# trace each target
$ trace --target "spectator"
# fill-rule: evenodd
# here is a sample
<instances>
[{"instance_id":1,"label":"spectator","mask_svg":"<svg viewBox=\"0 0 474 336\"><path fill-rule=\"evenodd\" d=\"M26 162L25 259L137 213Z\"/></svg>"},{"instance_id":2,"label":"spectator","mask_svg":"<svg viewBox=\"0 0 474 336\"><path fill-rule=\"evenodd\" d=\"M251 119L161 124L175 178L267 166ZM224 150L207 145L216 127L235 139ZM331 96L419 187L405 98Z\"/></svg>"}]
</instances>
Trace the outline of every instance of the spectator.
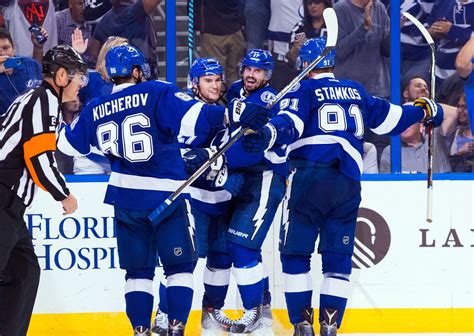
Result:
<instances>
[{"instance_id":1,"label":"spectator","mask_svg":"<svg viewBox=\"0 0 474 336\"><path fill-rule=\"evenodd\" d=\"M454 172L473 172L474 154L474 138L471 130L468 116L465 96L463 95L459 97L456 105L458 114L458 125L454 134L450 149L451 158L451 164Z\"/></svg>"},{"instance_id":2,"label":"spectator","mask_svg":"<svg viewBox=\"0 0 474 336\"><path fill-rule=\"evenodd\" d=\"M71 45L71 39L76 29L79 29L82 33L83 39L86 41L91 37L91 30L89 26L85 24L84 15L84 0L69 0L68 3L69 8L56 12L56 18L58 30L58 44L66 44ZM81 55L86 63L90 64L90 52L87 46L86 49Z\"/></svg>"},{"instance_id":3,"label":"spectator","mask_svg":"<svg viewBox=\"0 0 474 336\"><path fill-rule=\"evenodd\" d=\"M42 79L41 65L35 60L29 57L21 57L21 62L17 68L5 68L4 62L10 58L15 56L15 45L9 32L4 28L0 28L0 115L4 114L13 101L19 96L28 90L37 86L41 83Z\"/></svg>"},{"instance_id":4,"label":"spectator","mask_svg":"<svg viewBox=\"0 0 474 336\"><path fill-rule=\"evenodd\" d=\"M161 0L125 0L112 0L112 10L107 12L96 26L90 43L90 55L93 60L97 59L101 46L106 42L108 37L113 36L121 36L128 39L131 44L139 48L144 54L151 70L151 79L158 79L158 66L156 52L156 36L152 19L150 15L156 8L160 4Z\"/></svg>"},{"instance_id":5,"label":"spectator","mask_svg":"<svg viewBox=\"0 0 474 336\"><path fill-rule=\"evenodd\" d=\"M377 152L376 148L374 144L368 142L364 142L363 145L363 151L364 149L363 158L363 173L366 174L378 174L379 172L377 156Z\"/></svg>"},{"instance_id":6,"label":"spectator","mask_svg":"<svg viewBox=\"0 0 474 336\"><path fill-rule=\"evenodd\" d=\"M384 5L378 1L366 0L349 0L342 2L338 2L334 7L338 18L339 28L338 41L336 47L336 61L334 71L336 77L351 79L362 84L370 94L380 97L389 98L390 86L389 70L387 61L390 51L389 18ZM383 135L377 135L367 128L365 132L365 139L376 146L379 159L383 150L390 142L390 137ZM370 71L366 70L370 65Z\"/></svg>"},{"instance_id":7,"label":"spectator","mask_svg":"<svg viewBox=\"0 0 474 336\"><path fill-rule=\"evenodd\" d=\"M196 26L201 33L201 56L215 58L225 68L225 79L227 83L232 83L239 79L239 64L245 53L245 39L242 30L243 19L240 14L239 5L239 0L197 0L194 5L197 10L196 18L201 17Z\"/></svg>"},{"instance_id":8,"label":"spectator","mask_svg":"<svg viewBox=\"0 0 474 336\"><path fill-rule=\"evenodd\" d=\"M247 52L253 49L263 49L263 45L265 40L266 34L267 29L269 24L271 12L270 11L270 0L245 0L245 9L244 13L245 21L245 28L247 39Z\"/></svg>"},{"instance_id":9,"label":"spectator","mask_svg":"<svg viewBox=\"0 0 474 336\"><path fill-rule=\"evenodd\" d=\"M44 28L48 32L48 37L43 46L44 50L47 50L58 45L57 34L57 28L53 0L45 1L26 0L21 2L21 7L19 1L13 1L11 5L4 9L4 17L6 26L12 37L13 41L22 41L16 45L16 53L19 55L32 55L34 50L34 44L29 42L31 34L29 29L31 25L36 24Z\"/></svg>"},{"instance_id":10,"label":"spectator","mask_svg":"<svg viewBox=\"0 0 474 336\"><path fill-rule=\"evenodd\" d=\"M402 172L417 173L427 173L427 162L428 142L422 134L424 128L422 124L418 123L411 126L401 134L401 140L402 144L401 151L401 167ZM442 125L434 130L433 172L438 173L443 173L451 171L448 157L449 153L445 136L451 132L453 115L448 106L443 105L443 109L445 114L445 121ZM425 97L429 97L428 85L424 79L420 77L415 77L408 80L403 89L402 94L404 104L410 104L418 98ZM380 173L389 173L391 170L391 146L389 145L383 151L381 156Z\"/></svg>"},{"instance_id":11,"label":"spectator","mask_svg":"<svg viewBox=\"0 0 474 336\"><path fill-rule=\"evenodd\" d=\"M377 1L367 0L351 0L343 2L338 2L334 8L338 18L339 30L338 41L336 47L336 57L335 76L350 79L361 83L371 95L388 98L390 91L390 82L388 65L385 58L389 56L390 51L389 18L385 8L383 4ZM369 64L371 71L366 71Z\"/></svg>"},{"instance_id":12,"label":"spectator","mask_svg":"<svg viewBox=\"0 0 474 336\"><path fill-rule=\"evenodd\" d=\"M291 65L286 57L289 50L289 44L293 27L304 17L304 13L303 5L301 0L271 0L271 16L267 34L269 47L274 59L275 64L272 78L269 84L277 90L283 89L298 73L295 68Z\"/></svg>"},{"instance_id":13,"label":"spectator","mask_svg":"<svg viewBox=\"0 0 474 336\"><path fill-rule=\"evenodd\" d=\"M290 42L290 49L286 56L291 65L295 65L299 50L306 39L318 37L325 35L327 35L325 21L324 23L323 12L327 7L332 7L332 0L303 0L304 16L303 20L302 20L296 24L291 33Z\"/></svg>"},{"instance_id":14,"label":"spectator","mask_svg":"<svg viewBox=\"0 0 474 336\"><path fill-rule=\"evenodd\" d=\"M419 76L426 79L430 78L431 56L431 50L427 42L422 35L421 31L410 21L401 15L401 61L402 79L411 78L415 76ZM406 0L401 3L401 12L408 12L418 19L421 23L428 27L432 25L437 19L445 17L448 9L450 0Z\"/></svg>"},{"instance_id":15,"label":"spectator","mask_svg":"<svg viewBox=\"0 0 474 336\"><path fill-rule=\"evenodd\" d=\"M102 18L112 7L111 0L84 0L84 17L85 21L88 25L92 26L92 30L94 30L95 26Z\"/></svg>"},{"instance_id":16,"label":"spectator","mask_svg":"<svg viewBox=\"0 0 474 336\"><path fill-rule=\"evenodd\" d=\"M472 73L473 68L474 56L474 36L470 38L470 39L460 51L457 57L456 61L456 65L457 71L461 78L465 80L464 87L468 115L470 120L471 132L474 133L474 77Z\"/></svg>"},{"instance_id":17,"label":"spectator","mask_svg":"<svg viewBox=\"0 0 474 336\"><path fill-rule=\"evenodd\" d=\"M446 17L434 22L429 30L431 34L434 38L438 39L436 55L436 74L437 84L439 84L451 75L455 73L455 60L458 53L461 48L469 39L474 30L474 3L466 0L448 0L449 6Z\"/></svg>"}]
</instances>

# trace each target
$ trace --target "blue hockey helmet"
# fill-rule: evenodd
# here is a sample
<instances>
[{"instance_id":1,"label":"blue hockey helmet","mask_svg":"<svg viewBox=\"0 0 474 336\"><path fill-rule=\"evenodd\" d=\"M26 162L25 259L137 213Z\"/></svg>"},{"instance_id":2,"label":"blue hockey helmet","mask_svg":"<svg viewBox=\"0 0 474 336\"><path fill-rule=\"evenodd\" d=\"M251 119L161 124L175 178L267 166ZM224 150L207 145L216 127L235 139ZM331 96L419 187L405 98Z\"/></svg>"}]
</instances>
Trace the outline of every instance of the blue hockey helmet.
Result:
<instances>
[{"instance_id":1,"label":"blue hockey helmet","mask_svg":"<svg viewBox=\"0 0 474 336\"><path fill-rule=\"evenodd\" d=\"M318 38L308 39L302 46L299 51L299 55L297 61L297 67L299 70L303 70L303 65L305 61L309 64L315 60L322 52L325 48L326 44L326 37L323 36ZM320 69L333 67L335 63L335 58L336 54L334 48L314 67Z\"/></svg>"},{"instance_id":2,"label":"blue hockey helmet","mask_svg":"<svg viewBox=\"0 0 474 336\"><path fill-rule=\"evenodd\" d=\"M270 79L274 65L273 59L271 54L268 50L258 49L253 49L248 52L246 56L243 58L241 68L241 75L245 66L251 67L267 70L267 80Z\"/></svg>"},{"instance_id":3,"label":"blue hockey helmet","mask_svg":"<svg viewBox=\"0 0 474 336\"><path fill-rule=\"evenodd\" d=\"M210 75L223 75L224 70L220 63L214 58L198 58L193 62L190 70L189 77L192 82L197 83L200 77Z\"/></svg>"},{"instance_id":4,"label":"blue hockey helmet","mask_svg":"<svg viewBox=\"0 0 474 336\"><path fill-rule=\"evenodd\" d=\"M134 67L139 67L145 77L145 78L149 78L151 75L149 64L147 63L143 54L139 49L133 46L129 45L124 45L118 46L112 48L107 52L105 64L108 75L110 78L119 77L127 77L131 75Z\"/></svg>"}]
</instances>

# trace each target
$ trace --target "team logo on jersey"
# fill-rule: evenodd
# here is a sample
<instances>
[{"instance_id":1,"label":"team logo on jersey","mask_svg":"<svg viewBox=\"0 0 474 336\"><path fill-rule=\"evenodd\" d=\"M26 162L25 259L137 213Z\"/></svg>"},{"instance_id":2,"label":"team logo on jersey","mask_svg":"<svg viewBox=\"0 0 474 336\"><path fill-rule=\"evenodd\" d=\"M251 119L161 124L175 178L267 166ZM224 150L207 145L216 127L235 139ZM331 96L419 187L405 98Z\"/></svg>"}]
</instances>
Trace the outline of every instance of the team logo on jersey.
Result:
<instances>
[{"instance_id":1,"label":"team logo on jersey","mask_svg":"<svg viewBox=\"0 0 474 336\"><path fill-rule=\"evenodd\" d=\"M274 94L268 91L266 91L261 94L260 99L264 102L268 104L274 101L276 97L275 96Z\"/></svg>"},{"instance_id":2,"label":"team logo on jersey","mask_svg":"<svg viewBox=\"0 0 474 336\"><path fill-rule=\"evenodd\" d=\"M300 83L298 82L295 86L291 88L288 92L296 92L300 87Z\"/></svg>"},{"instance_id":3,"label":"team logo on jersey","mask_svg":"<svg viewBox=\"0 0 474 336\"><path fill-rule=\"evenodd\" d=\"M365 208L360 208L358 213L355 240L354 241L354 253L352 257L352 266L357 269L370 268L381 262L386 255L390 247L391 241L391 235L389 227L384 218L378 213L373 210Z\"/></svg>"},{"instance_id":4,"label":"team logo on jersey","mask_svg":"<svg viewBox=\"0 0 474 336\"><path fill-rule=\"evenodd\" d=\"M177 256L181 256L183 252L181 247L175 247L174 250L174 255Z\"/></svg>"},{"instance_id":5,"label":"team logo on jersey","mask_svg":"<svg viewBox=\"0 0 474 336\"><path fill-rule=\"evenodd\" d=\"M343 243L344 245L348 245L350 241L350 237L348 236L344 236L343 239Z\"/></svg>"},{"instance_id":6,"label":"team logo on jersey","mask_svg":"<svg viewBox=\"0 0 474 336\"><path fill-rule=\"evenodd\" d=\"M191 101L193 98L187 94L183 92L177 92L176 91L175 96L178 98L186 102Z\"/></svg>"}]
</instances>

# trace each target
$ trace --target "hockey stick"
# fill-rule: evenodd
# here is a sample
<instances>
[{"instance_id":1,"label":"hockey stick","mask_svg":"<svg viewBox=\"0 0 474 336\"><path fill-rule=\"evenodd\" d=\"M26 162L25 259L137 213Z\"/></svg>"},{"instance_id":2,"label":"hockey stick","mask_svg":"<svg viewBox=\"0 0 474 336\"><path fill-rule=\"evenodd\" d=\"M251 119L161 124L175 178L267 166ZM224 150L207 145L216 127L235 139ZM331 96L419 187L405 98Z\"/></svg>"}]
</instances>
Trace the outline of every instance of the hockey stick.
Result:
<instances>
[{"instance_id":1,"label":"hockey stick","mask_svg":"<svg viewBox=\"0 0 474 336\"><path fill-rule=\"evenodd\" d=\"M426 219L428 223L432 222L433 194L433 160L434 138L433 131L434 133L434 128L433 123L428 123L428 153L427 190L427 215ZM415 25L419 30L429 45L431 50L431 67L430 69L431 73L430 98L433 99L435 98L435 43L433 39L428 31L421 22L409 13L403 11L403 15Z\"/></svg>"},{"instance_id":2,"label":"hockey stick","mask_svg":"<svg viewBox=\"0 0 474 336\"><path fill-rule=\"evenodd\" d=\"M331 7L324 10L323 15L326 25L328 34L325 48L319 56L284 88L276 95L274 100L266 105L266 109L271 109L277 102L300 82L328 53L334 49L337 41L338 27L337 18L335 12ZM201 175L222 155L250 129L246 127L241 129L234 137L230 138L228 142L205 163L194 173L171 195L156 209L147 217L152 221L155 221L158 217L179 195Z\"/></svg>"},{"instance_id":3,"label":"hockey stick","mask_svg":"<svg viewBox=\"0 0 474 336\"><path fill-rule=\"evenodd\" d=\"M188 0L188 58L189 70L191 70L193 59L194 37L194 0ZM192 85L190 80L188 80L188 89L190 90L192 89Z\"/></svg>"}]
</instances>

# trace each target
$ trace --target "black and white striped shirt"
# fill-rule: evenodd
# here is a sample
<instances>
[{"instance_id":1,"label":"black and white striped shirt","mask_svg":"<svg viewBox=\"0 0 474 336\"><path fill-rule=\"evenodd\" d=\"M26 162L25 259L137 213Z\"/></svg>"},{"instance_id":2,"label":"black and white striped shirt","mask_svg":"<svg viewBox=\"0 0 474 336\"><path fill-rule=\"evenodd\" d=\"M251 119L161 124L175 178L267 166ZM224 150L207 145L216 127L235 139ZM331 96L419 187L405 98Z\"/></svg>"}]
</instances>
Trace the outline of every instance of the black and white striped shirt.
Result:
<instances>
[{"instance_id":1,"label":"black and white striped shirt","mask_svg":"<svg viewBox=\"0 0 474 336\"><path fill-rule=\"evenodd\" d=\"M5 114L0 117L0 182L13 190L26 206L31 205L37 186L51 194L55 200L60 201L66 198L69 193L64 178L57 168L54 156L56 148L56 131L60 121L59 100L55 90L48 82L44 81L39 87L20 96L14 101Z\"/></svg>"}]
</instances>

